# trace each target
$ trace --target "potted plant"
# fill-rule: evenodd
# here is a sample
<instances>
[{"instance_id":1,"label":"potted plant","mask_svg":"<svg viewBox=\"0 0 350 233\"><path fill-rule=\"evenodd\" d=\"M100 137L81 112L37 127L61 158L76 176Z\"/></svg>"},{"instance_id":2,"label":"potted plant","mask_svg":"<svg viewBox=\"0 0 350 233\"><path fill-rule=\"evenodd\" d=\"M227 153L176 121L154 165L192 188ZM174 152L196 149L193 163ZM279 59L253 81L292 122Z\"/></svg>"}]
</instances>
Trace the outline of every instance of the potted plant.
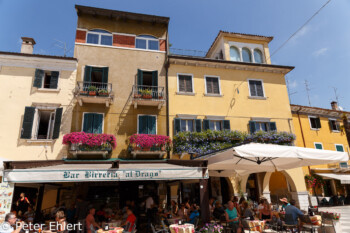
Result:
<instances>
[{"instance_id":1,"label":"potted plant","mask_svg":"<svg viewBox=\"0 0 350 233\"><path fill-rule=\"evenodd\" d=\"M80 95L88 95L88 90L86 88L82 88L84 89L80 90Z\"/></svg>"},{"instance_id":2,"label":"potted plant","mask_svg":"<svg viewBox=\"0 0 350 233\"><path fill-rule=\"evenodd\" d=\"M92 96L96 96L97 88L94 86L89 86L88 91L89 91L89 95Z\"/></svg>"},{"instance_id":3,"label":"potted plant","mask_svg":"<svg viewBox=\"0 0 350 233\"><path fill-rule=\"evenodd\" d=\"M152 99L152 90L148 89L145 89L141 91L142 97L144 99Z\"/></svg>"},{"instance_id":4,"label":"potted plant","mask_svg":"<svg viewBox=\"0 0 350 233\"><path fill-rule=\"evenodd\" d=\"M109 94L107 90L108 89L101 89L98 91L98 95L100 96L107 97Z\"/></svg>"},{"instance_id":5,"label":"potted plant","mask_svg":"<svg viewBox=\"0 0 350 233\"><path fill-rule=\"evenodd\" d=\"M163 99L163 95L161 93L158 97L159 99Z\"/></svg>"}]
</instances>

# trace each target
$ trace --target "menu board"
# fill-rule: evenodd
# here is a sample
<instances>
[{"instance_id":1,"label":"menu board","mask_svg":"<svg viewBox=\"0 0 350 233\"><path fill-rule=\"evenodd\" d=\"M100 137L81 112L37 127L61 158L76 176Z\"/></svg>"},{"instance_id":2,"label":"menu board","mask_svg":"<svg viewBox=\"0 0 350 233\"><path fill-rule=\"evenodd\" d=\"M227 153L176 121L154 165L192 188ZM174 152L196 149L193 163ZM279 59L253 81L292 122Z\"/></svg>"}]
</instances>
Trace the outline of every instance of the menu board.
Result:
<instances>
[{"instance_id":1,"label":"menu board","mask_svg":"<svg viewBox=\"0 0 350 233\"><path fill-rule=\"evenodd\" d=\"M4 221L5 217L5 215L11 211L12 200L13 198L14 185L13 183L3 182L1 183L0 184L0 223Z\"/></svg>"}]
</instances>

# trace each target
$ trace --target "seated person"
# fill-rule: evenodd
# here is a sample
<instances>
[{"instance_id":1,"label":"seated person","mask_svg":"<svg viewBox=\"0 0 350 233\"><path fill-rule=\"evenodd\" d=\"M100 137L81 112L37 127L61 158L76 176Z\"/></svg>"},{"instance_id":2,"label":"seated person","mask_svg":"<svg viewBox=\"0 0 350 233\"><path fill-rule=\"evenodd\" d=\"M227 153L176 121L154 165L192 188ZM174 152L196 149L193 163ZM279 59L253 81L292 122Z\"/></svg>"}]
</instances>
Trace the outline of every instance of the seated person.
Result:
<instances>
[{"instance_id":1,"label":"seated person","mask_svg":"<svg viewBox=\"0 0 350 233\"><path fill-rule=\"evenodd\" d=\"M264 208L260 210L259 219L262 220L266 220L266 222L270 222L272 219L272 214L270 205L267 200L264 200L263 207Z\"/></svg>"},{"instance_id":2,"label":"seated person","mask_svg":"<svg viewBox=\"0 0 350 233\"><path fill-rule=\"evenodd\" d=\"M215 204L215 209L214 207L213 214L214 218L220 220L221 218L225 213L225 211L223 207L219 201L218 200Z\"/></svg>"},{"instance_id":3,"label":"seated person","mask_svg":"<svg viewBox=\"0 0 350 233\"><path fill-rule=\"evenodd\" d=\"M95 230L96 228L101 229L101 228L96 222L94 217L95 213L95 208L91 207L93 208L90 208L88 213L89 213L86 218L85 220L87 229L87 233L92 233L96 232Z\"/></svg>"},{"instance_id":4,"label":"seated person","mask_svg":"<svg viewBox=\"0 0 350 233\"><path fill-rule=\"evenodd\" d=\"M182 219L187 219L187 209L186 209L184 204L181 204L180 208L178 212L178 216Z\"/></svg>"},{"instance_id":5,"label":"seated person","mask_svg":"<svg viewBox=\"0 0 350 233\"><path fill-rule=\"evenodd\" d=\"M287 215L291 215L292 217L292 222L286 222L286 224L293 225L297 225L298 223L298 217L303 215L303 212L294 205L296 204L295 200L291 200L289 205L285 207L285 214Z\"/></svg>"},{"instance_id":6,"label":"seated person","mask_svg":"<svg viewBox=\"0 0 350 233\"><path fill-rule=\"evenodd\" d=\"M242 206L242 211L243 215L242 217L246 219L247 218L251 219L249 220L254 220L254 213L250 207L247 201L243 201Z\"/></svg>"},{"instance_id":7,"label":"seated person","mask_svg":"<svg viewBox=\"0 0 350 233\"><path fill-rule=\"evenodd\" d=\"M286 206L290 205L290 203L289 203L287 198L283 198L279 200L283 203L281 209L283 212L285 210Z\"/></svg>"},{"instance_id":8,"label":"seated person","mask_svg":"<svg viewBox=\"0 0 350 233\"><path fill-rule=\"evenodd\" d=\"M239 217L237 209L234 206L234 204L231 200L230 202L229 200L227 209L225 211L226 221L232 229L234 231L232 232L241 233L241 229L239 225Z\"/></svg>"},{"instance_id":9,"label":"seated person","mask_svg":"<svg viewBox=\"0 0 350 233\"><path fill-rule=\"evenodd\" d=\"M131 232L136 221L136 217L133 213L131 209L127 209L127 214L128 216L126 220L121 226L122 227L126 227L129 229L125 229L125 231L130 232Z\"/></svg>"},{"instance_id":10,"label":"seated person","mask_svg":"<svg viewBox=\"0 0 350 233\"><path fill-rule=\"evenodd\" d=\"M32 206L30 205L29 204L28 209L24 214L23 216L26 222L28 223L32 223L34 221L35 213Z\"/></svg>"},{"instance_id":11,"label":"seated person","mask_svg":"<svg viewBox=\"0 0 350 233\"><path fill-rule=\"evenodd\" d=\"M188 217L188 223L195 224L197 219L199 218L199 214L198 207L197 208L196 204L192 204L190 209L191 211L189 216Z\"/></svg>"}]
</instances>

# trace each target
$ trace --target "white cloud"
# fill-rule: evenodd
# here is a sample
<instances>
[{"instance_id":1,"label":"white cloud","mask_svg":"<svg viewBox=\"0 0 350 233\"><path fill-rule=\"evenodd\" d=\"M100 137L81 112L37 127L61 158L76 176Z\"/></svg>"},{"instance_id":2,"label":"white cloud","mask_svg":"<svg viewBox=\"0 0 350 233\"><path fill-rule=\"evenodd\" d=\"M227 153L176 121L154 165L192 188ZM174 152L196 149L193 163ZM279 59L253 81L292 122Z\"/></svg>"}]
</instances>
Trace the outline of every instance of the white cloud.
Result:
<instances>
[{"instance_id":1,"label":"white cloud","mask_svg":"<svg viewBox=\"0 0 350 233\"><path fill-rule=\"evenodd\" d=\"M291 88L295 88L299 85L298 84L296 80L292 80L294 81L289 82L289 87Z\"/></svg>"},{"instance_id":2,"label":"white cloud","mask_svg":"<svg viewBox=\"0 0 350 233\"><path fill-rule=\"evenodd\" d=\"M329 49L325 47L320 49L319 49L313 52L313 56L316 56L317 57L322 55L326 53Z\"/></svg>"},{"instance_id":3,"label":"white cloud","mask_svg":"<svg viewBox=\"0 0 350 233\"><path fill-rule=\"evenodd\" d=\"M311 29L311 27L306 25L307 26L305 26L292 37L291 41L294 43L296 43L298 39L299 39L307 34Z\"/></svg>"}]
</instances>

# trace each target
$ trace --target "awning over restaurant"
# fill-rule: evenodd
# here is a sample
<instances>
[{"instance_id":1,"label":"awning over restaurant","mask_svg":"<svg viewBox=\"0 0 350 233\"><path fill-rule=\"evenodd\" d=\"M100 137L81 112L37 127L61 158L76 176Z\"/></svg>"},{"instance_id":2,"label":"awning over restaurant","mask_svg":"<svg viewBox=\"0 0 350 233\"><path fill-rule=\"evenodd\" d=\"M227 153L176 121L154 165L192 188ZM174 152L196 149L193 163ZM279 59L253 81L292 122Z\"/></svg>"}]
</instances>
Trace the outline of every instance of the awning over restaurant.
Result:
<instances>
[{"instance_id":1,"label":"awning over restaurant","mask_svg":"<svg viewBox=\"0 0 350 233\"><path fill-rule=\"evenodd\" d=\"M246 174L260 172L269 172L285 170L304 166L308 166L339 162L347 162L349 158L347 153L327 150L322 150L292 146L288 146L269 144L250 143L214 153L197 158L200 160L208 160L208 168L211 176L231 176L236 173L243 175Z\"/></svg>"},{"instance_id":2,"label":"awning over restaurant","mask_svg":"<svg viewBox=\"0 0 350 233\"><path fill-rule=\"evenodd\" d=\"M321 176L327 179L335 179L340 180L341 184L350 184L350 174L342 174L326 173L317 173L317 175Z\"/></svg>"},{"instance_id":3,"label":"awning over restaurant","mask_svg":"<svg viewBox=\"0 0 350 233\"><path fill-rule=\"evenodd\" d=\"M177 161L151 162L121 162L116 166L111 163L82 163L56 162L53 161L51 164L37 166L33 165L33 162L28 163L28 168L25 168L23 162L19 168L6 169L6 163L5 166L3 180L8 182L19 183L73 182L86 182L109 181L164 180L204 179L209 179L206 163L197 165L193 163L186 167L186 162ZM45 164L45 160L41 162Z\"/></svg>"}]
</instances>

